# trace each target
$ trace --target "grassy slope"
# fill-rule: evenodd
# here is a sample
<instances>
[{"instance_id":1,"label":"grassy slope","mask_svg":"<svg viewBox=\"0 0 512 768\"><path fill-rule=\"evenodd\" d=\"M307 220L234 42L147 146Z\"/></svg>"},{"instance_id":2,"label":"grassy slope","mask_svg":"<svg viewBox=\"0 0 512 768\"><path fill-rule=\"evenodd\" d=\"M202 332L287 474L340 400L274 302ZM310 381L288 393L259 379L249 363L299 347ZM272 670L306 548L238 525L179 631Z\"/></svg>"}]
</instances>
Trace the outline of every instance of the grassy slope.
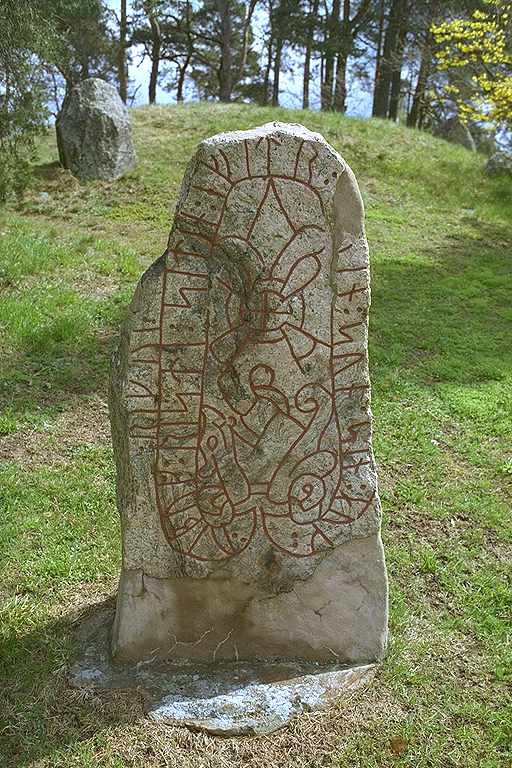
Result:
<instances>
[{"instance_id":1,"label":"grassy slope","mask_svg":"<svg viewBox=\"0 0 512 768\"><path fill-rule=\"evenodd\" d=\"M0 217L0 336L2 412L0 416L0 573L1 655L5 682L0 687L5 725L0 724L0 766L135 768L221 766L383 766L496 768L509 765L512 714L505 684L510 683L511 651L507 644L511 530L507 515L512 467L510 455L512 386L511 309L512 192L510 182L486 179L481 158L428 136L376 121L363 122L334 116L237 106L199 105L176 108L139 109L132 112L139 155L139 169L121 182L82 185L56 166L53 136L45 142L33 186L23 203ZM221 130L244 128L275 119L299 121L321 132L344 155L358 176L367 208L367 225L372 257L371 365L376 432L375 447L381 475L385 540L391 584L391 639L388 657L373 687L325 714L303 717L288 730L261 741L215 740L179 729L166 731L143 721L138 693L94 695L67 690L63 675L73 647L73 622L81 610L112 593L119 564L119 540L105 402L108 361L123 310L142 268L163 252L174 202L184 169L198 139Z\"/></svg>"}]
</instances>

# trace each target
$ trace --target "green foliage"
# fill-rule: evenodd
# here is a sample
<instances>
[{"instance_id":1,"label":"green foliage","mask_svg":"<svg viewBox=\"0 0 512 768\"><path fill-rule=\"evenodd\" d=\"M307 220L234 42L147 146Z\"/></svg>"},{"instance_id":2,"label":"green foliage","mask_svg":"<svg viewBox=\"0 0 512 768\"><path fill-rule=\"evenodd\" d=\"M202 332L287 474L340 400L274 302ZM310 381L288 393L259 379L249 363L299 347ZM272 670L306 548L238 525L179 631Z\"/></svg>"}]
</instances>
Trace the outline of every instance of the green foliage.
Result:
<instances>
[{"instance_id":1,"label":"green foliage","mask_svg":"<svg viewBox=\"0 0 512 768\"><path fill-rule=\"evenodd\" d=\"M153 31L161 36L159 55L165 66L160 78L161 85L167 90L176 90L176 99L181 102L184 98L185 78L191 66L195 53L195 34L196 12L190 0L156 0L150 3L146 0L134 0L132 6L134 13L132 21L132 38L135 44L143 45L146 57L153 58ZM150 16L153 20L153 30L150 24Z\"/></svg>"},{"instance_id":2,"label":"green foliage","mask_svg":"<svg viewBox=\"0 0 512 768\"><path fill-rule=\"evenodd\" d=\"M33 158L35 137L43 128L47 114L42 73L37 60L37 53L50 50L52 41L51 33L34 5L13 0L3 0L0 7L0 203L6 200L11 194L19 196L28 183L30 171L30 162Z\"/></svg>"},{"instance_id":3,"label":"green foliage","mask_svg":"<svg viewBox=\"0 0 512 768\"><path fill-rule=\"evenodd\" d=\"M116 46L108 26L110 14L103 0L46 0L42 7L48 26L52 29L55 41L50 54L46 56L45 62L50 75L58 75L63 80L66 91L79 81L95 75L108 80L115 66ZM63 90L58 76L52 85L59 90Z\"/></svg>"},{"instance_id":4,"label":"green foliage","mask_svg":"<svg viewBox=\"0 0 512 768\"><path fill-rule=\"evenodd\" d=\"M204 0L200 3L183 0L133 0L132 42L143 46L144 54L152 63L152 75L150 85L150 100L154 98L157 79L166 90L176 90L176 101L184 100L186 80L193 82L197 93L204 99L216 97L226 101L247 94L258 73L257 55L252 48L253 36L248 15L254 12L256 0L248 4L231 0Z\"/></svg>"}]
</instances>

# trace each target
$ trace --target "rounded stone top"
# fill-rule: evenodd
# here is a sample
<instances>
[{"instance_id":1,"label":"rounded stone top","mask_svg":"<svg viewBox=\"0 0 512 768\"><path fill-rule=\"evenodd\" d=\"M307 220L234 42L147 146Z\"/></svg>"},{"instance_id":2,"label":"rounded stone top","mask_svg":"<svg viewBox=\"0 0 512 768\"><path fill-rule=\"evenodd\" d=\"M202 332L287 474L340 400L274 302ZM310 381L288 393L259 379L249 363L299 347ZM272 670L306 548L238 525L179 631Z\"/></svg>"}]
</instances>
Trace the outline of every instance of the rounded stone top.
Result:
<instances>
[{"instance_id":1,"label":"rounded stone top","mask_svg":"<svg viewBox=\"0 0 512 768\"><path fill-rule=\"evenodd\" d=\"M246 139L258 139L275 134L284 134L309 140L317 141L325 145L334 152L332 148L320 134L312 131L301 124L276 121L270 121L270 122L245 130L225 132L221 132L204 140L202 144L221 143Z\"/></svg>"},{"instance_id":2,"label":"rounded stone top","mask_svg":"<svg viewBox=\"0 0 512 768\"><path fill-rule=\"evenodd\" d=\"M77 109L78 105L72 103L78 99L80 108L86 107L102 110L109 114L115 111L117 118L129 122L129 120L126 108L121 99L116 88L110 83L99 78L89 78L76 84L71 91L63 106L63 112L68 110L70 105L72 109Z\"/></svg>"},{"instance_id":3,"label":"rounded stone top","mask_svg":"<svg viewBox=\"0 0 512 768\"><path fill-rule=\"evenodd\" d=\"M258 173L266 169L270 175L276 173L284 178L289 174L300 174L329 207L333 203L337 210L336 227L354 237L364 236L364 205L355 176L348 164L336 150L319 134L298 123L273 121L250 129L219 133L200 142L197 152L187 170L181 192L179 204L183 202L188 194L192 178L203 177L201 182L205 187L209 185L210 162L228 164L224 169L227 181L232 183L245 177L255 179ZM255 155L259 156L259 172L254 163Z\"/></svg>"},{"instance_id":4,"label":"rounded stone top","mask_svg":"<svg viewBox=\"0 0 512 768\"><path fill-rule=\"evenodd\" d=\"M325 151L343 166L346 165L341 157L321 134L312 131L298 123L288 123L277 121L272 121L250 129L218 133L202 141L199 147L210 148L215 148L219 145L237 144L244 141L258 142L265 139L275 137L288 138L293 141L301 141L321 145Z\"/></svg>"}]
</instances>

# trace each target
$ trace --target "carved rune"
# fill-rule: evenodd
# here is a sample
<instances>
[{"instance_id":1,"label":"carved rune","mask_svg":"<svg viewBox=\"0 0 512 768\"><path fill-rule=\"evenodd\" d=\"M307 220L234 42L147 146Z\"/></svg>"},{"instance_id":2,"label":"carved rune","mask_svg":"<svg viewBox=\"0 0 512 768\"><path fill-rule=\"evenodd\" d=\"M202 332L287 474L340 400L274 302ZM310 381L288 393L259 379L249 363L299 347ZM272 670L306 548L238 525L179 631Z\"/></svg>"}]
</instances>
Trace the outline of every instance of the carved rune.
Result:
<instances>
[{"instance_id":1,"label":"carved rune","mask_svg":"<svg viewBox=\"0 0 512 768\"><path fill-rule=\"evenodd\" d=\"M376 487L366 469L372 465L367 366L368 259L364 240L335 241L323 185L336 185L341 166L323 181L315 170L318 154L314 142L298 141L294 162L282 167L279 139L273 136L247 141L234 158L218 147L196 164L178 210L162 270L159 316L132 329L130 354L131 376L128 395L131 438L154 447L153 480L161 524L169 545L180 554L208 562L231 557L247 548L258 531L266 536L278 550L294 557L308 557L334 546L342 528L360 518L376 503Z\"/></svg>"}]
</instances>

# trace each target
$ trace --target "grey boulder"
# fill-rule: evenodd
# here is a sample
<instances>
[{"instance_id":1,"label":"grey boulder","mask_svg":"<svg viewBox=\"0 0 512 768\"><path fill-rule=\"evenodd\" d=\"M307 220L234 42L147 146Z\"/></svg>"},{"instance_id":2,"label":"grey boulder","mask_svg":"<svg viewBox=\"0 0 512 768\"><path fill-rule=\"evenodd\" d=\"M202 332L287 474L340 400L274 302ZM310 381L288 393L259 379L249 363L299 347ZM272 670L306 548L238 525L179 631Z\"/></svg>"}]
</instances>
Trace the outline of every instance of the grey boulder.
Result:
<instances>
[{"instance_id":1,"label":"grey boulder","mask_svg":"<svg viewBox=\"0 0 512 768\"><path fill-rule=\"evenodd\" d=\"M56 123L57 140L60 160L61 164L81 180L116 180L136 166L136 157L132 139L130 122L127 110L114 87L110 84L98 78L91 78L81 82L75 86L65 99Z\"/></svg>"},{"instance_id":2,"label":"grey boulder","mask_svg":"<svg viewBox=\"0 0 512 768\"><path fill-rule=\"evenodd\" d=\"M485 168L487 175L492 176L512 176L512 155L502 152L495 152L489 159Z\"/></svg>"},{"instance_id":3,"label":"grey boulder","mask_svg":"<svg viewBox=\"0 0 512 768\"><path fill-rule=\"evenodd\" d=\"M434 130L434 135L444 139L451 143L458 144L473 152L476 152L476 145L473 137L468 127L460 121L458 117L454 116L440 123Z\"/></svg>"}]
</instances>

